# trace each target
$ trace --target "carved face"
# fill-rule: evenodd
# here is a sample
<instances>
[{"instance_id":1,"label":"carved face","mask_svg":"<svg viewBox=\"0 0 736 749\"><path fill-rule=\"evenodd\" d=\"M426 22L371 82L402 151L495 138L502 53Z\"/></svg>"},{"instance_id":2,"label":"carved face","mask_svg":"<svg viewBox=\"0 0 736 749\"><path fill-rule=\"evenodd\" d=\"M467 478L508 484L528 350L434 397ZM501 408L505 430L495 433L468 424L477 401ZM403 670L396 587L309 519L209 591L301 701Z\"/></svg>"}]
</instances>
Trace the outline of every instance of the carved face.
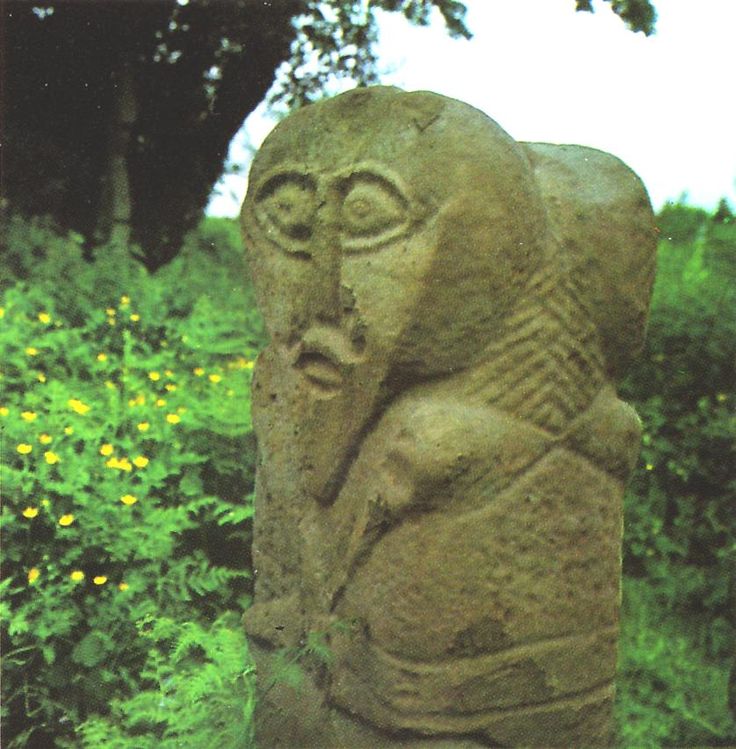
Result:
<instances>
[{"instance_id":1,"label":"carved face","mask_svg":"<svg viewBox=\"0 0 736 749\"><path fill-rule=\"evenodd\" d=\"M407 94L394 89L377 88L354 91L302 110L281 123L268 138L254 162L242 215L243 229L256 290L275 351L281 351L281 363L301 379L300 400L316 404L308 419L308 429L322 430L322 440L330 418L339 421L341 440L357 439L381 404L408 386L470 366L496 333L541 258L545 224L540 201L525 153L490 118L466 105L429 93Z\"/></svg>"},{"instance_id":2,"label":"carved face","mask_svg":"<svg viewBox=\"0 0 736 749\"><path fill-rule=\"evenodd\" d=\"M360 89L302 110L279 125L263 146L254 163L242 219L256 286L273 341L293 346L315 327L327 326L342 335L344 350L389 359L396 377L402 368L419 378L466 367L489 340L539 259L545 228L537 190L523 152L492 120L466 105L429 93L406 94L392 88Z\"/></svg>"}]
</instances>

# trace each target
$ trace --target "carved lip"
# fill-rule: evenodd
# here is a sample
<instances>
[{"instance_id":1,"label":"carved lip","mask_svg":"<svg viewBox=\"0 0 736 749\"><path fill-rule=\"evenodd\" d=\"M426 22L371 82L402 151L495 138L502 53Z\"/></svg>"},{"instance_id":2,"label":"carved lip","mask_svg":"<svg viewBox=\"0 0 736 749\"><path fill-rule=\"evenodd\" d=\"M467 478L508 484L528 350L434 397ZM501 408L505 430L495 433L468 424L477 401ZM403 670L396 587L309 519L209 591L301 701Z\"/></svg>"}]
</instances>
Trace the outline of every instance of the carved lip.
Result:
<instances>
[{"instance_id":1,"label":"carved lip","mask_svg":"<svg viewBox=\"0 0 736 749\"><path fill-rule=\"evenodd\" d=\"M317 351L312 351L302 350L296 362L296 367L301 370L305 378L317 385L323 389L332 391L340 388L342 384L343 380L342 368L327 356Z\"/></svg>"},{"instance_id":2,"label":"carved lip","mask_svg":"<svg viewBox=\"0 0 736 749\"><path fill-rule=\"evenodd\" d=\"M326 326L315 326L306 331L302 338L295 365L303 374L305 378L327 392L333 392L337 390L343 385L346 374L356 357L350 341L340 329Z\"/></svg>"}]
</instances>

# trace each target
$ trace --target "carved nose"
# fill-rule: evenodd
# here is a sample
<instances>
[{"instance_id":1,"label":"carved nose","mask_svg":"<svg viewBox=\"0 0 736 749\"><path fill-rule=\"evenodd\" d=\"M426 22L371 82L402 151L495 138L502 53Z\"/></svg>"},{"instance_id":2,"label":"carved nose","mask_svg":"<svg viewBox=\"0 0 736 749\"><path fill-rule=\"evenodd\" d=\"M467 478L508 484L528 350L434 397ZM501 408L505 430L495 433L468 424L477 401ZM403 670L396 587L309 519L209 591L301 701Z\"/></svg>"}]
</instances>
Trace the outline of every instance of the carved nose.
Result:
<instances>
[{"instance_id":1,"label":"carved nose","mask_svg":"<svg viewBox=\"0 0 736 749\"><path fill-rule=\"evenodd\" d=\"M336 231L327 221L318 221L313 238L312 258L313 268L313 283L314 319L319 322L333 324L339 323L341 312L340 296L342 255Z\"/></svg>"}]
</instances>

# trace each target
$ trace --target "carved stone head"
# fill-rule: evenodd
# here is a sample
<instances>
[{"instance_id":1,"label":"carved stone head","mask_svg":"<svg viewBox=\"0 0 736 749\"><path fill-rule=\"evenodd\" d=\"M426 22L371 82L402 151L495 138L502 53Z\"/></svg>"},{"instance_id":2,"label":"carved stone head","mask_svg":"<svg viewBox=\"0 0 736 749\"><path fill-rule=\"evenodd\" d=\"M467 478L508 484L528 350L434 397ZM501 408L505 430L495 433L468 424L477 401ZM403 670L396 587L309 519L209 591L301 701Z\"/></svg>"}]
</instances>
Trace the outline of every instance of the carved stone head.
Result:
<instances>
[{"instance_id":1,"label":"carved stone head","mask_svg":"<svg viewBox=\"0 0 736 749\"><path fill-rule=\"evenodd\" d=\"M272 341L300 347L305 373L328 389L343 380L343 365L362 359L381 363L380 377L395 385L408 377L413 381L464 368L492 336L542 258L546 235L543 207L525 151L488 117L464 104L429 93L405 93L390 87L356 91L302 110L278 127L262 147L253 165L243 218L258 294Z\"/></svg>"},{"instance_id":2,"label":"carved stone head","mask_svg":"<svg viewBox=\"0 0 736 749\"><path fill-rule=\"evenodd\" d=\"M311 482L315 499L329 502L329 483L357 438L386 401L411 384L464 369L478 357L522 295L529 278L544 259L547 237L543 206L525 150L488 117L465 104L430 93L405 93L391 87L357 90L303 109L278 126L264 144L253 163L242 219L256 291L272 342L303 380L301 398L312 405L309 418L301 420L301 434L311 458L304 458L304 476L321 473L322 479ZM328 465L318 466L322 453L308 437L311 430L319 441L332 444Z\"/></svg>"}]
</instances>

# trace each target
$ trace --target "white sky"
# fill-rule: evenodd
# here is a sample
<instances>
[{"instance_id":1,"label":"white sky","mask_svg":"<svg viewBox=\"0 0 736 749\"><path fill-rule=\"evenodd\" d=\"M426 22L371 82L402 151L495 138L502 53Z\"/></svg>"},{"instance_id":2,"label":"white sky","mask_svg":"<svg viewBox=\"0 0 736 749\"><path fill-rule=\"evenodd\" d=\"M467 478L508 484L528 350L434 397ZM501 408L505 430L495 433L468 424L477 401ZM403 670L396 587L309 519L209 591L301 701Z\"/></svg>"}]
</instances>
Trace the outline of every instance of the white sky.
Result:
<instances>
[{"instance_id":1,"label":"white sky","mask_svg":"<svg viewBox=\"0 0 736 749\"><path fill-rule=\"evenodd\" d=\"M736 208L736 0L653 0L659 14L654 37L631 32L602 0L594 2L595 14L574 11L574 0L463 0L468 10L466 23L474 35L472 41L449 39L439 12L430 27L414 27L397 14L381 13L380 65L383 71L382 82L410 90L430 90L465 101L487 113L517 140L576 143L609 151L624 160L644 180L655 208L686 193L689 203L712 209L724 195ZM259 145L273 126L261 108L252 114L231 145L230 160L245 167L243 176L225 176L207 208L210 215L236 215L245 192L249 155L243 144Z\"/></svg>"}]
</instances>

